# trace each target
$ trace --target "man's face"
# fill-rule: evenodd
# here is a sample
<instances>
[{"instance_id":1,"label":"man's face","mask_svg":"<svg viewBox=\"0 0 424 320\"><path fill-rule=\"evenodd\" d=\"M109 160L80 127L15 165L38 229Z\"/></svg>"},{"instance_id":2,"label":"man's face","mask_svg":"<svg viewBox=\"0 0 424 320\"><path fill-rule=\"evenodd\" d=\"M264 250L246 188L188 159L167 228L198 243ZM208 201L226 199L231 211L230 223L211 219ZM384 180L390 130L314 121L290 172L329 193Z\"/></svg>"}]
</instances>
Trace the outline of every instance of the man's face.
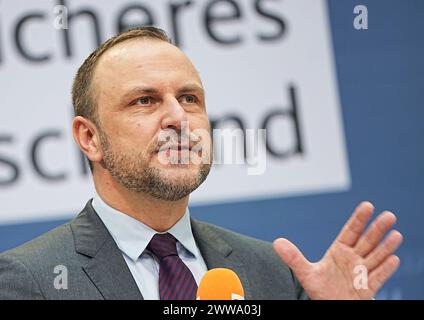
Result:
<instances>
[{"instance_id":1,"label":"man's face","mask_svg":"<svg viewBox=\"0 0 424 320\"><path fill-rule=\"evenodd\" d=\"M197 71L187 57L176 47L168 43L156 40L134 39L117 45L108 51L101 57L95 70L93 81L93 92L97 106L100 125L99 132L103 154L103 165L117 181L131 191L148 193L155 198L172 201L179 200L192 192L204 181L210 170L211 154L211 144L209 123L206 111L203 87Z\"/></svg>"}]
</instances>

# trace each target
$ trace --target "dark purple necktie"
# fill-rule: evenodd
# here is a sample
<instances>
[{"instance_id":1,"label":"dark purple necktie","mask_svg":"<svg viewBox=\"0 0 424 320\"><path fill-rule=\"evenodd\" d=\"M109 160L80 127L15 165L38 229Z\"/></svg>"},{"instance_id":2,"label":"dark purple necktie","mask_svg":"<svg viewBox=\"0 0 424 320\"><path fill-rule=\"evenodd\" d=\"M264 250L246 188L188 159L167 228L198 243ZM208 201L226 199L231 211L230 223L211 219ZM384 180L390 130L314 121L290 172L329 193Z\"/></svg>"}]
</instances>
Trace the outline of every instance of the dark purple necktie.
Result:
<instances>
[{"instance_id":1,"label":"dark purple necktie","mask_svg":"<svg viewBox=\"0 0 424 320\"><path fill-rule=\"evenodd\" d=\"M177 240L169 232L164 234L155 234L147 247L159 260L159 290L160 300L195 300L196 297L197 285L192 273L180 258L177 253L176 244Z\"/></svg>"}]
</instances>

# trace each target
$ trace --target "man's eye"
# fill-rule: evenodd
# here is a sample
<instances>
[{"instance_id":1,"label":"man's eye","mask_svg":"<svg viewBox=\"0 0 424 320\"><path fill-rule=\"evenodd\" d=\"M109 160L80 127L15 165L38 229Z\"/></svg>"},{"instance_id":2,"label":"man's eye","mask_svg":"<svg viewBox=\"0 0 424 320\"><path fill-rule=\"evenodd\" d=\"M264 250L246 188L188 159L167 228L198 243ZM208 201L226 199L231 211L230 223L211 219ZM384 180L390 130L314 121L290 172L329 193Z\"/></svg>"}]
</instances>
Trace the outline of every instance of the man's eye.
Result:
<instances>
[{"instance_id":1,"label":"man's eye","mask_svg":"<svg viewBox=\"0 0 424 320\"><path fill-rule=\"evenodd\" d=\"M186 103L193 104L191 103L196 103L197 101L196 97L192 95L184 95L183 97L183 101Z\"/></svg>"},{"instance_id":2,"label":"man's eye","mask_svg":"<svg viewBox=\"0 0 424 320\"><path fill-rule=\"evenodd\" d=\"M136 100L136 104L140 104L144 105L151 104L153 99L152 98L152 97L145 96L147 97L142 97Z\"/></svg>"}]
</instances>

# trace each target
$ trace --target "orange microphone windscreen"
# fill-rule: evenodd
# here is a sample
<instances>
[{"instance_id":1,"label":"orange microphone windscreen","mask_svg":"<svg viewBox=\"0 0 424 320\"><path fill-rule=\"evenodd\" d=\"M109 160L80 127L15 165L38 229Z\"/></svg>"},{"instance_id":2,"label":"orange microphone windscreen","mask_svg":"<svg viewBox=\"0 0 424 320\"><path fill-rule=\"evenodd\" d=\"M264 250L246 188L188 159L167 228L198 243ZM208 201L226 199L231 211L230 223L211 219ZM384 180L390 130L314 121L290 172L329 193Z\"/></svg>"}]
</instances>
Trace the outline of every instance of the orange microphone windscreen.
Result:
<instances>
[{"instance_id":1,"label":"orange microphone windscreen","mask_svg":"<svg viewBox=\"0 0 424 320\"><path fill-rule=\"evenodd\" d=\"M196 298L198 300L244 300L244 292L243 287L239 278L235 272L229 269L223 268L215 268L217 269L212 269L207 272L202 279L198 288Z\"/></svg>"}]
</instances>

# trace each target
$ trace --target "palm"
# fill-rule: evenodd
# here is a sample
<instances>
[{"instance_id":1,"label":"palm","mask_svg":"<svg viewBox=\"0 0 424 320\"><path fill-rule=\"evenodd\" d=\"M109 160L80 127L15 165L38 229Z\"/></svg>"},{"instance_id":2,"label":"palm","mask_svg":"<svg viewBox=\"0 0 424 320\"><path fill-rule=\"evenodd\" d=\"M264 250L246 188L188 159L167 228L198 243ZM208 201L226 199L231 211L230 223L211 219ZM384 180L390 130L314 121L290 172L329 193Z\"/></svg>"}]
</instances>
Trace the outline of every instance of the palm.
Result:
<instances>
[{"instance_id":1,"label":"palm","mask_svg":"<svg viewBox=\"0 0 424 320\"><path fill-rule=\"evenodd\" d=\"M355 253L352 249L347 247L342 244L334 244L321 261L313 265L309 272L302 280L302 284L304 284L304 288L310 297L317 299L325 299L329 298L327 293L331 292L331 299L366 299L372 297L373 293L368 290L355 290L354 283L354 278L355 274L352 272L357 265L363 264L363 259ZM321 291L325 288L324 292Z\"/></svg>"},{"instance_id":2,"label":"palm","mask_svg":"<svg viewBox=\"0 0 424 320\"><path fill-rule=\"evenodd\" d=\"M402 235L396 231L391 232L382 242L383 235L395 224L396 218L392 213L386 212L380 215L365 233L365 227L373 211L373 206L366 202L360 205L346 224L337 238L320 261L316 263L311 263L307 261L296 247L286 239L279 239L274 242L274 248L283 260L292 268L303 287L311 299L371 299L379 289L396 270L399 264L399 259L392 254L402 242Z\"/></svg>"}]
</instances>

